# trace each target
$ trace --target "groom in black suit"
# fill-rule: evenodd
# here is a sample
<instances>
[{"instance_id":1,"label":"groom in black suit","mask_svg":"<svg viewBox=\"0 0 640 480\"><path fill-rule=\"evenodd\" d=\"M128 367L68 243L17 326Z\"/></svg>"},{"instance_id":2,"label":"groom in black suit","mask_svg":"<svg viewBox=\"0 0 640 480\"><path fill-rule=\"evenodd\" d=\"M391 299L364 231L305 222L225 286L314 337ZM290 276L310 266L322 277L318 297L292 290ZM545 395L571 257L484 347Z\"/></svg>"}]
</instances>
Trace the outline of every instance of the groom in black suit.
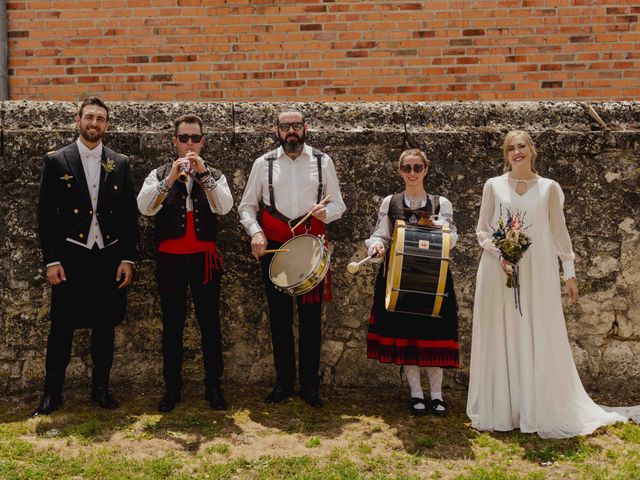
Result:
<instances>
[{"instance_id":1,"label":"groom in black suit","mask_svg":"<svg viewBox=\"0 0 640 480\"><path fill-rule=\"evenodd\" d=\"M110 370L113 359L115 326L121 323L124 317L126 304L126 287L131 283L136 255L137 225L137 208L128 158L102 145L102 139L109 125L109 111L103 101L96 97L91 97L81 103L76 120L80 135L77 141L45 156L38 208L38 227L47 277L52 286L50 315L51 325L46 352L44 395L34 415L47 415L62 406L62 388L71 353L73 333L76 328L91 328L91 354L93 363L91 399L103 408L111 409L119 407L108 388Z\"/></svg>"}]
</instances>

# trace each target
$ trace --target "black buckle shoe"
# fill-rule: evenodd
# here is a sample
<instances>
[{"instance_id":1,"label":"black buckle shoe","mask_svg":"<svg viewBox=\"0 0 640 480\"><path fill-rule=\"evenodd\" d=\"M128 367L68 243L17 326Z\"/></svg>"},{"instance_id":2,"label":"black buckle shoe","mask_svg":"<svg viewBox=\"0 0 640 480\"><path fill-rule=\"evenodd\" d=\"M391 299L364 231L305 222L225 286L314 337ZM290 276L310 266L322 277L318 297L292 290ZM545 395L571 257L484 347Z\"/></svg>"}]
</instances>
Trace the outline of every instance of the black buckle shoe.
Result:
<instances>
[{"instance_id":1,"label":"black buckle shoe","mask_svg":"<svg viewBox=\"0 0 640 480\"><path fill-rule=\"evenodd\" d=\"M417 416L422 416L426 415L429 411L430 407L430 403L426 399L422 398L412 397L411 400L411 406L410 410L412 415ZM425 408L417 408L417 404L422 404Z\"/></svg>"},{"instance_id":2,"label":"black buckle shoe","mask_svg":"<svg viewBox=\"0 0 640 480\"><path fill-rule=\"evenodd\" d=\"M269 404L273 404L282 402L285 399L293 396L294 392L292 387L283 387L277 384L270 393L264 398L264 403Z\"/></svg>"},{"instance_id":3,"label":"black buckle shoe","mask_svg":"<svg viewBox=\"0 0 640 480\"><path fill-rule=\"evenodd\" d=\"M435 400L431 400L429 407L430 413L433 415L443 417L447 415L447 407L445 402L441 400L437 399L433 399ZM438 410L437 407L442 405L443 409L444 410Z\"/></svg>"},{"instance_id":4,"label":"black buckle shoe","mask_svg":"<svg viewBox=\"0 0 640 480\"><path fill-rule=\"evenodd\" d=\"M45 394L41 400L39 406L33 411L31 416L35 417L40 416L49 415L54 411L60 408L63 404L61 395Z\"/></svg>"},{"instance_id":5,"label":"black buckle shoe","mask_svg":"<svg viewBox=\"0 0 640 480\"><path fill-rule=\"evenodd\" d=\"M165 413L172 411L175 407L177 403L181 400L181 395L180 390L176 389L167 389L164 396L163 396L158 405L158 411Z\"/></svg>"},{"instance_id":6,"label":"black buckle shoe","mask_svg":"<svg viewBox=\"0 0 640 480\"><path fill-rule=\"evenodd\" d=\"M227 410L227 403L223 395L221 387L217 386L212 386L207 388L205 392L205 398L209 403L210 408L214 410Z\"/></svg>"},{"instance_id":7,"label":"black buckle shoe","mask_svg":"<svg viewBox=\"0 0 640 480\"><path fill-rule=\"evenodd\" d=\"M309 387L307 388L301 388L299 396L306 403L311 406L315 408L322 408L323 404L319 396L319 392L317 387Z\"/></svg>"},{"instance_id":8,"label":"black buckle shoe","mask_svg":"<svg viewBox=\"0 0 640 480\"><path fill-rule=\"evenodd\" d=\"M91 400L98 404L101 408L106 409L115 409L119 407L119 404L112 395L109 390L107 386L99 386L97 387L93 387L90 395Z\"/></svg>"}]
</instances>

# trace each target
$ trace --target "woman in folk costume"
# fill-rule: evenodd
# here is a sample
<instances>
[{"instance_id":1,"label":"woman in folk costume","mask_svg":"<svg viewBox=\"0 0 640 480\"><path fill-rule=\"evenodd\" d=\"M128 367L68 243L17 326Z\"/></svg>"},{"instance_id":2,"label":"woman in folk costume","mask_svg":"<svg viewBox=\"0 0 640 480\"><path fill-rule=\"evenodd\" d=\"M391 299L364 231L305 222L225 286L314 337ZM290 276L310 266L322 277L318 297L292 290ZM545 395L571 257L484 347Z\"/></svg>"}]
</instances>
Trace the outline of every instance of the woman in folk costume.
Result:
<instances>
[{"instance_id":1,"label":"woman in folk costume","mask_svg":"<svg viewBox=\"0 0 640 480\"><path fill-rule=\"evenodd\" d=\"M442 395L443 368L459 368L459 353L457 307L450 268L447 274L445 290L447 296L440 313L441 318L424 315L385 310L386 269L381 265L377 276L367 338L367 356L380 362L401 365L411 390L411 414L422 415L429 413L440 416L446 415L447 411ZM445 197L427 194L423 184L428 172L429 161L424 153L417 149L409 149L400 154L398 170L405 184L405 191L385 197L379 209L377 225L370 238L365 241L369 255L375 255L374 262L381 262L384 257L389 262L388 250L396 220L404 220L407 224L432 223L439 225L448 223L451 230L451 248L456 244L457 235L453 221L453 210L451 202ZM422 388L419 367L426 367L430 386L431 400L425 400Z\"/></svg>"},{"instance_id":2,"label":"woman in folk costume","mask_svg":"<svg viewBox=\"0 0 640 480\"><path fill-rule=\"evenodd\" d=\"M572 355L563 314L558 259L562 262L566 290L570 305L578 301L578 291L574 267L574 255L563 212L564 195L558 183L538 175L535 169L536 150L530 135L524 131L511 131L506 135L503 147L506 174L490 179L485 183L476 234L484 250L478 270L475 295L467 413L474 428L481 430L536 432L543 438L564 438L591 433L597 428L640 414L640 407L614 409L618 412L607 411L593 402L582 386ZM524 218L524 229L532 242L517 265L517 280L519 296L514 296L514 289L506 286L506 277L514 274L514 265L505 260L492 239L501 217L509 214Z\"/></svg>"}]
</instances>

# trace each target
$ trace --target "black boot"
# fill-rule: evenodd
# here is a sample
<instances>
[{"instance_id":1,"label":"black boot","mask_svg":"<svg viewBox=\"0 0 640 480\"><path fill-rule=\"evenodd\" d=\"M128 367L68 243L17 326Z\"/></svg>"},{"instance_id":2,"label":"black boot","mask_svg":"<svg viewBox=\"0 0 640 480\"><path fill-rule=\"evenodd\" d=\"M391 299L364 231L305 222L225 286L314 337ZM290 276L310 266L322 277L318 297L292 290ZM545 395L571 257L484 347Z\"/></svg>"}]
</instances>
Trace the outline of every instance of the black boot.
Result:
<instances>
[{"instance_id":1,"label":"black boot","mask_svg":"<svg viewBox=\"0 0 640 480\"><path fill-rule=\"evenodd\" d=\"M323 406L322 400L320 399L319 394L318 387L301 387L299 395L307 404L315 408L319 408Z\"/></svg>"},{"instance_id":2,"label":"black boot","mask_svg":"<svg viewBox=\"0 0 640 480\"><path fill-rule=\"evenodd\" d=\"M222 390L220 386L212 386L205 389L205 398L209 403L210 408L217 410L227 410L227 403L223 395Z\"/></svg>"},{"instance_id":3,"label":"black boot","mask_svg":"<svg viewBox=\"0 0 640 480\"><path fill-rule=\"evenodd\" d=\"M265 397L264 402L267 404L281 403L285 399L294 395L293 387L284 387L277 384L270 393Z\"/></svg>"},{"instance_id":4,"label":"black boot","mask_svg":"<svg viewBox=\"0 0 640 480\"><path fill-rule=\"evenodd\" d=\"M181 401L181 393L179 389L167 389L164 396L160 401L158 407L158 411L165 413L172 411L175 407L177 403Z\"/></svg>"},{"instance_id":5,"label":"black boot","mask_svg":"<svg viewBox=\"0 0 640 480\"><path fill-rule=\"evenodd\" d=\"M62 397L60 393L56 394L51 394L45 393L42 398L38 407L33 411L32 416L35 417L39 416L48 415L54 411L60 408L63 404Z\"/></svg>"},{"instance_id":6,"label":"black boot","mask_svg":"<svg viewBox=\"0 0 640 480\"><path fill-rule=\"evenodd\" d=\"M115 409L119 407L119 403L115 399L110 392L107 386L94 386L92 389L90 398L102 408L105 409Z\"/></svg>"}]
</instances>

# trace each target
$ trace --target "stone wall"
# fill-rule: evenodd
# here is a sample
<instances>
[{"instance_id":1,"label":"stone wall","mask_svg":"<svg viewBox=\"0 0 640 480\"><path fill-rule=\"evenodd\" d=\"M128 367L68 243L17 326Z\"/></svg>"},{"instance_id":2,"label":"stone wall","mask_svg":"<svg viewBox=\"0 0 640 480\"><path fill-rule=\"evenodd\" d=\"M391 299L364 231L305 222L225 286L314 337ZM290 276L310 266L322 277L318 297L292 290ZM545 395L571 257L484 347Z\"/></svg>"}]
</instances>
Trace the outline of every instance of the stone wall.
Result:
<instances>
[{"instance_id":1,"label":"stone wall","mask_svg":"<svg viewBox=\"0 0 640 480\"><path fill-rule=\"evenodd\" d=\"M386 194L400 190L402 182L394 170L399 153L409 145L424 149L433 162L426 187L451 199L460 236L453 267L459 300L463 369L444 378L465 385L467 377L475 274L480 253L474 234L484 180L502 172L501 143L506 130L523 127L531 132L539 148L538 168L542 175L557 179L566 193L565 213L577 256L577 273L582 297L579 305L566 309L567 326L577 365L585 384L593 388L618 388L629 393L640 386L640 181L640 102L594 104L608 128L604 130L586 114L583 104L567 103L425 103L301 104L310 120L309 143L329 153L334 159L348 209L344 218L329 227L334 244L333 275L334 300L325 307L321 372L324 383L338 385L379 385L399 382L397 369L366 360L365 336L375 269L366 265L356 277L346 272L346 264L364 256L363 240L370 234L379 203ZM0 393L40 389L43 370L50 290L44 275L36 230L36 203L43 153L75 139L75 104L46 102L6 102L1 105L2 120L0 224ZM275 145L269 126L280 105L259 103L116 103L112 105L112 128L104 143L130 157L137 191L150 170L172 159L171 118L192 110L204 118L208 135L203 156L225 172L238 205L253 159ZM226 382L270 384L274 376L265 301L257 263L249 254L249 240L239 225L235 208L224 220L219 242L228 269L223 281L222 312ZM161 369L159 308L153 271L152 224L141 216L140 260L130 298L127 318L117 332L113 381L159 382ZM87 383L91 371L87 331L78 331L68 375L70 382ZM186 376L197 382L202 376L198 330L190 320L185 336Z\"/></svg>"}]
</instances>

